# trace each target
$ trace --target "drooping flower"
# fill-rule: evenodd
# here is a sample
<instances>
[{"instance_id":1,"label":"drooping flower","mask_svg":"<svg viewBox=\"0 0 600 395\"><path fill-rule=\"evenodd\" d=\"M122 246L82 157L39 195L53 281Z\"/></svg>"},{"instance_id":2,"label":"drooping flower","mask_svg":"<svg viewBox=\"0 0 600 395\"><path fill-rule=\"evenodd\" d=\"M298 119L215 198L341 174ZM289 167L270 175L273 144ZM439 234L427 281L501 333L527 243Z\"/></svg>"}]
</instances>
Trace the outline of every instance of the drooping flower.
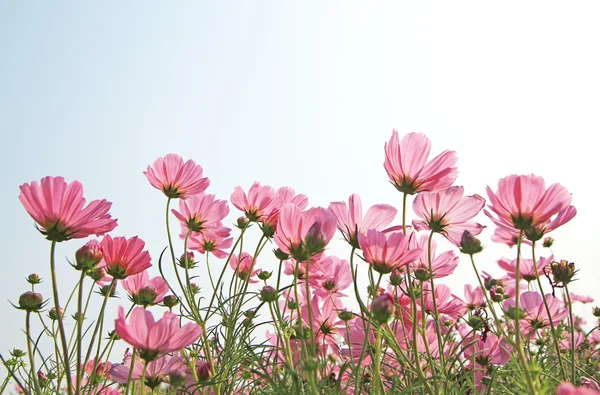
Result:
<instances>
[{"instance_id":1,"label":"drooping flower","mask_svg":"<svg viewBox=\"0 0 600 395\"><path fill-rule=\"evenodd\" d=\"M170 290L164 279L160 276L150 279L148 271L144 270L143 272L130 276L122 281L123 288L127 291L131 299L134 304L141 305L145 307L156 304L161 302L166 294Z\"/></svg>"},{"instance_id":2,"label":"drooping flower","mask_svg":"<svg viewBox=\"0 0 600 395\"><path fill-rule=\"evenodd\" d=\"M571 202L571 195L566 188L559 184L552 184L549 188L545 187L544 178L533 175L511 175L500 180L498 184L498 188L495 194L488 185L487 190L491 205L487 205L492 212L484 211L497 226L502 226L524 232L529 240L536 241L542 238L545 234L567 222L575 216L576 212L574 206L569 206Z\"/></svg>"},{"instance_id":3,"label":"drooping flower","mask_svg":"<svg viewBox=\"0 0 600 395\"><path fill-rule=\"evenodd\" d=\"M380 204L370 207L363 219L361 201L358 194L352 194L349 199L348 205L344 202L332 202L329 206L329 210L335 215L338 229L340 230L348 243L355 248L359 248L358 237L359 233L365 234L370 229L381 230L391 223L397 213L397 209L387 204Z\"/></svg>"},{"instance_id":4,"label":"drooping flower","mask_svg":"<svg viewBox=\"0 0 600 395\"><path fill-rule=\"evenodd\" d=\"M129 239L122 237L117 237L113 238L109 235L106 235L101 242L101 246L103 254L103 259L99 265L105 267L106 273L116 279L124 279L129 276L142 272L151 266L151 259L148 251L142 251L145 245L143 241L136 236Z\"/></svg>"},{"instance_id":5,"label":"drooping flower","mask_svg":"<svg viewBox=\"0 0 600 395\"><path fill-rule=\"evenodd\" d=\"M115 330L118 336L126 342L137 349L140 353L141 358L148 362L154 360L160 356L171 352L178 351L196 342L202 334L202 327L194 323L188 323L180 327L178 316L168 311L164 313L163 318L155 322L154 318L151 312L141 307L134 308L129 319L129 323L126 322L125 313L123 307L119 305L118 317L115 321Z\"/></svg>"},{"instance_id":6,"label":"drooping flower","mask_svg":"<svg viewBox=\"0 0 600 395\"><path fill-rule=\"evenodd\" d=\"M202 193L191 196L184 200L180 200L179 205L179 211L172 209L173 213L180 221L185 233L189 230L191 232L201 233L207 230L216 230L222 226L221 221L226 217L229 212L227 201L221 200L215 200L215 195Z\"/></svg>"},{"instance_id":7,"label":"drooping flower","mask_svg":"<svg viewBox=\"0 0 600 395\"><path fill-rule=\"evenodd\" d=\"M263 186L258 182L254 182L246 194L240 186L235 187L230 199L232 204L237 208L245 213L246 217L251 221L259 221L260 219L269 215L273 209L280 205L280 200L281 198L273 188L269 186Z\"/></svg>"},{"instance_id":8,"label":"drooping flower","mask_svg":"<svg viewBox=\"0 0 600 395\"><path fill-rule=\"evenodd\" d=\"M203 192L208 188L210 181L206 178L202 177L203 173L202 167L196 164L193 160L189 160L184 163L183 159L177 154L169 154L164 157L158 158L144 173L151 185L160 190L169 198L178 198L185 199L189 197Z\"/></svg>"},{"instance_id":9,"label":"drooping flower","mask_svg":"<svg viewBox=\"0 0 600 395\"><path fill-rule=\"evenodd\" d=\"M415 212L423 220L414 220L413 225L416 230L429 230L440 233L456 246L460 246L461 238L465 230L468 231L474 236L478 235L483 230L484 226L474 222L469 221L479 213L485 204L485 199L477 195L463 197L464 188L455 186L447 189L441 192L433 193L426 192L418 195L413 202L413 208Z\"/></svg>"},{"instance_id":10,"label":"drooping flower","mask_svg":"<svg viewBox=\"0 0 600 395\"><path fill-rule=\"evenodd\" d=\"M402 193L413 194L426 191L433 192L441 191L451 186L457 177L458 172L455 166L457 159L455 152L446 150L428 162L427 161L430 152L431 142L427 137L419 133L410 133L404 136L400 142L398 138L398 132L394 129L391 139L385 145L386 158L384 163L384 167L393 185Z\"/></svg>"},{"instance_id":11,"label":"drooping flower","mask_svg":"<svg viewBox=\"0 0 600 395\"><path fill-rule=\"evenodd\" d=\"M329 211L320 207L313 208L303 211L293 203L287 203L281 210L274 241L281 250L299 261L304 261L309 257L323 252L326 246L332 238L335 232L335 216Z\"/></svg>"},{"instance_id":12,"label":"drooping flower","mask_svg":"<svg viewBox=\"0 0 600 395\"><path fill-rule=\"evenodd\" d=\"M422 250L417 248L409 250L409 237L399 232L387 233L381 232L375 229L370 229L365 235L359 234L358 237L359 244L363 252L365 260L372 266L374 270L382 274L386 274L394 270L410 263L422 254Z\"/></svg>"},{"instance_id":13,"label":"drooping flower","mask_svg":"<svg viewBox=\"0 0 600 395\"><path fill-rule=\"evenodd\" d=\"M19 199L26 210L39 226L38 230L50 241L62 242L71 239L84 238L93 234L100 236L112 231L117 225L117 220L111 218L109 211L112 203L105 200L94 200L84 208L86 200L83 196L83 188L81 182L75 181L68 184L63 177L55 177L47 176L42 179L39 184L35 181L21 185Z\"/></svg>"}]
</instances>

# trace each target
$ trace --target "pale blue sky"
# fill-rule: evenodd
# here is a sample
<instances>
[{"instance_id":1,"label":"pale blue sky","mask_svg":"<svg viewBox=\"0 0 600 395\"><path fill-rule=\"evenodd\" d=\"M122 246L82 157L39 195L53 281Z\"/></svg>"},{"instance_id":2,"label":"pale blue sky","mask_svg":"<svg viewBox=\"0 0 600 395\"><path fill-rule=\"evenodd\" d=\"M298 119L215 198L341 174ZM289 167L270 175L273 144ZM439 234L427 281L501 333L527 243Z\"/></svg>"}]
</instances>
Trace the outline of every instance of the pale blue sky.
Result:
<instances>
[{"instance_id":1,"label":"pale blue sky","mask_svg":"<svg viewBox=\"0 0 600 395\"><path fill-rule=\"evenodd\" d=\"M508 2L494 4L479 2L377 2L328 1L278 2L256 1L184 2L30 2L4 1L0 3L0 129L3 139L1 162L4 186L0 198L6 214L1 243L4 261L0 268L0 301L5 325L0 326L0 353L25 344L21 329L24 315L8 305L27 289L24 277L35 271L47 279L40 289L49 298L48 243L38 234L17 198L19 185L51 174L82 181L87 200L106 198L114 202L112 213L120 220L114 235L139 236L147 242L154 260L166 242L163 226L164 197L147 183L142 171L159 156L174 152L197 161L211 180L210 192L226 200L236 184L248 188L254 180L277 187L288 185L309 196L311 204L327 206L330 201L346 200L351 193L359 192L365 205L388 203L400 207L401 197L388 183L383 166L383 146L395 127L401 134L414 131L426 133L432 140L434 154L448 148L458 151L460 178L468 194L485 194L485 185L495 186L498 179L512 173L534 173L567 186L580 213L568 226L555 233L557 256L575 261L581 271L573 292L591 294L600 302L597 238L597 135L600 125L600 52L600 2ZM495 260L510 251L490 244L491 223L482 215L479 220L490 227L481 235L489 248L479 259L481 269L499 273ZM57 251L61 283L75 282L75 274L63 260L84 242L61 243ZM465 259L450 282L462 298L462 283L476 281ZM331 250L346 258L349 251L340 243ZM233 208L230 222L239 215Z\"/></svg>"}]
</instances>

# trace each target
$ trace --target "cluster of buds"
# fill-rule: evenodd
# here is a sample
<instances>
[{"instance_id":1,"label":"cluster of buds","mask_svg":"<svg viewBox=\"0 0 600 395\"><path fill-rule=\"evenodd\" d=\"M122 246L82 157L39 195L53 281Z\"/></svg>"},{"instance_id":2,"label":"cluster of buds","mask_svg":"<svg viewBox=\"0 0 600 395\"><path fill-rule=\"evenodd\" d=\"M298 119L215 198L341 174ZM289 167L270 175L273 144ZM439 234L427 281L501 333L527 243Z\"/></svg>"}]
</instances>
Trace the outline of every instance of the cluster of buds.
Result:
<instances>
[{"instance_id":1,"label":"cluster of buds","mask_svg":"<svg viewBox=\"0 0 600 395\"><path fill-rule=\"evenodd\" d=\"M548 265L550 266L546 268L546 271L552 273L554 286L563 286L570 283L573 279L576 272L575 268L575 264L566 260L562 260L559 262L554 261Z\"/></svg>"}]
</instances>

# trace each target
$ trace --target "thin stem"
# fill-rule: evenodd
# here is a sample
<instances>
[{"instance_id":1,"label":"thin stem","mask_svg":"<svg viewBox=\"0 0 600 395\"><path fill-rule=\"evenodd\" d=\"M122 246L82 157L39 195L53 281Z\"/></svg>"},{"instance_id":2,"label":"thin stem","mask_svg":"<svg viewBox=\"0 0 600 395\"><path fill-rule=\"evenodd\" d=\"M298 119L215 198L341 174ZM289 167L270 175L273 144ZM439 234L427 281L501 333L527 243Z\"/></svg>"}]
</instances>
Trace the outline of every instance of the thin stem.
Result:
<instances>
[{"instance_id":1,"label":"thin stem","mask_svg":"<svg viewBox=\"0 0 600 395\"><path fill-rule=\"evenodd\" d=\"M84 364L86 364L90 358L94 343L96 337L100 327L100 323L104 321L104 313L110 293L114 286L117 279L113 278L109 286L109 290L106 294L103 301L100 311L91 340L90 339L90 344L86 353L85 359L83 361Z\"/></svg>"},{"instance_id":2,"label":"thin stem","mask_svg":"<svg viewBox=\"0 0 600 395\"><path fill-rule=\"evenodd\" d=\"M144 365L141 380L141 393L142 395L146 395L146 386L145 382L146 374L147 369L148 361L144 361Z\"/></svg>"},{"instance_id":3,"label":"thin stem","mask_svg":"<svg viewBox=\"0 0 600 395\"><path fill-rule=\"evenodd\" d=\"M404 194L403 192L403 197L402 216L402 230L404 235L406 235L406 208L407 198L408 194L405 192Z\"/></svg>"},{"instance_id":4,"label":"thin stem","mask_svg":"<svg viewBox=\"0 0 600 395\"><path fill-rule=\"evenodd\" d=\"M383 387L380 373L381 353L381 325L378 325L376 333L375 345L374 366L374 373L372 391L373 394L380 394L380 384L383 389ZM385 394L385 388L384 391Z\"/></svg>"},{"instance_id":5,"label":"thin stem","mask_svg":"<svg viewBox=\"0 0 600 395\"><path fill-rule=\"evenodd\" d=\"M82 270L79 284L78 297L77 320L77 330L76 347L77 351L76 370L76 385L75 390L76 394L79 394L81 384L82 374L81 370L82 338L83 314L82 306L83 304L83 283L85 276L85 270Z\"/></svg>"},{"instance_id":6,"label":"thin stem","mask_svg":"<svg viewBox=\"0 0 600 395\"><path fill-rule=\"evenodd\" d=\"M26 313L26 329L27 343L30 365L31 375L34 382L35 394L41 394L40 390L40 386L35 366L34 360L35 358L32 346L31 336L30 319L30 313L29 309Z\"/></svg>"},{"instance_id":7,"label":"thin stem","mask_svg":"<svg viewBox=\"0 0 600 395\"><path fill-rule=\"evenodd\" d=\"M54 303L57 314L57 318L60 335L63 351L64 370L67 383L67 391L69 395L72 395L73 389L70 367L68 348L63 321L63 316L60 312L60 305L58 291L55 263L55 253L56 241L52 241L50 255L50 264Z\"/></svg>"},{"instance_id":8,"label":"thin stem","mask_svg":"<svg viewBox=\"0 0 600 395\"><path fill-rule=\"evenodd\" d=\"M444 351L443 353L444 346L442 342L441 331L439 323L439 313L438 311L433 278L434 275L432 267L432 240L434 233L432 230L428 239L428 262L430 279L431 289L431 294L434 310L435 315L434 320L438 342L438 346L440 358L440 360L442 367L442 371L445 372Z\"/></svg>"},{"instance_id":9,"label":"thin stem","mask_svg":"<svg viewBox=\"0 0 600 395\"><path fill-rule=\"evenodd\" d=\"M567 297L569 313L570 324L571 340L571 378L572 378L571 382L575 384L575 373L576 369L575 360L575 331L573 314L572 307L572 303L567 283L565 283L564 286Z\"/></svg>"}]
</instances>

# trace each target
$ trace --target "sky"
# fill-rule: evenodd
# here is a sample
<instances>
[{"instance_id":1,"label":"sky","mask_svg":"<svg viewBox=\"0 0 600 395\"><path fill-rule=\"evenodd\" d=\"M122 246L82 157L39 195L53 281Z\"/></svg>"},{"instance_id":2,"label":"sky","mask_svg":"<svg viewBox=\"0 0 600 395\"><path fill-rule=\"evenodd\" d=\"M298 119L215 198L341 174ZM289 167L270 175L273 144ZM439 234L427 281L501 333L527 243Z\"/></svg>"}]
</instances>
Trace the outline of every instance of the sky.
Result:
<instances>
[{"instance_id":1,"label":"sky","mask_svg":"<svg viewBox=\"0 0 600 395\"><path fill-rule=\"evenodd\" d=\"M111 212L120 222L112 235L143 238L155 262L167 242L164 225L165 196L150 186L142 172L157 158L172 152L199 163L212 182L208 192L227 200L237 184L247 190L254 180L276 187L290 186L309 197L311 205L327 207L330 202L347 200L352 193L359 193L365 206L384 202L401 208L401 196L389 183L383 166L385 145L395 128L399 133L422 132L432 140L432 155L448 149L457 151L460 174L455 184L465 186L465 193L485 196L485 186L495 189L499 179L512 173L542 175L548 184L559 182L571 192L578 214L574 220L554 233L556 258L574 261L580 271L571 291L600 299L596 219L598 194L596 137L600 126L600 53L598 47L600 8L599 2L395 2L321 1L285 2L266 1L174 2L4 2L0 2L0 116L2 184L0 199L5 215L0 241L4 260L0 267L0 303L4 326L0 324L0 353L6 356L13 347L25 348L24 314L11 306L28 287L24 277L36 271L46 280L38 290L50 298L49 243L39 234L18 199L19 185L51 175L82 182L87 201L106 198L114 203ZM491 243L492 223L482 214L476 218L487 227L481 237L487 249L478 257L479 269L500 275L496 260L503 256L515 258L516 251ZM85 240L62 243L57 248L59 284L72 285L78 277L66 261ZM464 256L454 276L446 281L460 297L464 282L475 284L475 276ZM349 251L338 236L328 252L348 259ZM111 301L106 317L114 317L120 301ZM228 224L240 215L232 206ZM265 255L263 266L275 265L272 257ZM579 309L591 319L590 306Z\"/></svg>"}]
</instances>

